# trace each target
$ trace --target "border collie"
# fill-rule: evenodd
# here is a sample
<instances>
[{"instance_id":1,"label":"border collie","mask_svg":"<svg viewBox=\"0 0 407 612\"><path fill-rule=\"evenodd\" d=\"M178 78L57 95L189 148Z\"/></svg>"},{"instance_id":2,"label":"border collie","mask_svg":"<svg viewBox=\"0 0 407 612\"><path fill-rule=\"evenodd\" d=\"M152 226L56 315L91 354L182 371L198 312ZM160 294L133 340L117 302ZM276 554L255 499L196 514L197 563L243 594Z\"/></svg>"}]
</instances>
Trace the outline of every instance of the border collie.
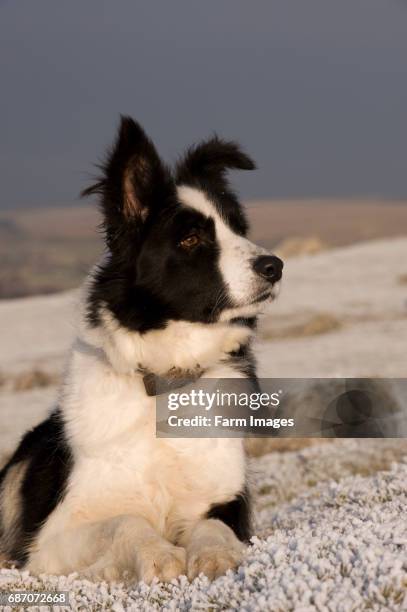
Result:
<instances>
[{"instance_id":1,"label":"border collie","mask_svg":"<svg viewBox=\"0 0 407 612\"><path fill-rule=\"evenodd\" d=\"M226 169L252 170L255 164L236 144L214 137L188 150L173 171L166 167L141 127L129 117L123 117L115 143L102 167L101 179L83 193L99 197L107 249L104 257L85 284L81 321L71 353L58 408L43 422L26 434L9 462L0 473L0 555L35 573L67 574L75 571L89 579L167 581L185 573L191 580L202 572L211 579L238 565L250 536L250 513L243 443L242 439L171 439L155 438L155 398L146 391L145 374L170 378L185 373L217 378L247 377L256 380L250 345L258 315L275 294L282 275L282 261L246 239L248 225L242 209L227 180Z\"/></svg>"}]
</instances>

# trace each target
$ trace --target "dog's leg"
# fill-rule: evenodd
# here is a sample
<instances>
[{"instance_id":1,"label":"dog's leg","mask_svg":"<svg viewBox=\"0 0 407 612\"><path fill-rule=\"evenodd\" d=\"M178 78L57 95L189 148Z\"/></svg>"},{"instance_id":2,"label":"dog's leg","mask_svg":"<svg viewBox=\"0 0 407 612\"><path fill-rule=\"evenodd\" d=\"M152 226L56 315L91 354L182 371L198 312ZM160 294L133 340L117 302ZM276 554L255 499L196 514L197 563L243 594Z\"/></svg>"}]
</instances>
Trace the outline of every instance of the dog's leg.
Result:
<instances>
[{"instance_id":1,"label":"dog's leg","mask_svg":"<svg viewBox=\"0 0 407 612\"><path fill-rule=\"evenodd\" d=\"M181 545L185 546L187 553L187 576L191 580L198 576L201 572L206 575L209 579L213 579L225 573L228 569L232 569L238 566L242 559L246 548L244 544L238 540L232 529L220 520L216 519L203 519L185 531L180 541Z\"/></svg>"},{"instance_id":2,"label":"dog's leg","mask_svg":"<svg viewBox=\"0 0 407 612\"><path fill-rule=\"evenodd\" d=\"M33 542L25 568L34 574L46 573L51 574L68 574L76 571L80 572L104 556L111 547L113 541L114 527L112 521L102 521L104 522L85 523L75 527L63 528L52 535L39 534L38 538Z\"/></svg>"},{"instance_id":3,"label":"dog's leg","mask_svg":"<svg viewBox=\"0 0 407 612\"><path fill-rule=\"evenodd\" d=\"M40 549L31 553L27 568L35 574L46 573L66 574L77 570L82 576L92 580L142 580L149 583L155 577L163 581L169 581L185 572L186 560L185 550L172 544L160 536L144 518L127 515L123 515L98 523L81 525L79 528L68 530L43 543Z\"/></svg>"},{"instance_id":4,"label":"dog's leg","mask_svg":"<svg viewBox=\"0 0 407 612\"><path fill-rule=\"evenodd\" d=\"M104 559L100 559L87 570L87 574L95 578L115 579L116 573L128 580L138 580L150 583L155 577L164 582L168 582L182 574L185 574L186 564L186 551L182 548L174 545L160 536L143 517L124 516L113 519L114 534L112 544Z\"/></svg>"}]
</instances>

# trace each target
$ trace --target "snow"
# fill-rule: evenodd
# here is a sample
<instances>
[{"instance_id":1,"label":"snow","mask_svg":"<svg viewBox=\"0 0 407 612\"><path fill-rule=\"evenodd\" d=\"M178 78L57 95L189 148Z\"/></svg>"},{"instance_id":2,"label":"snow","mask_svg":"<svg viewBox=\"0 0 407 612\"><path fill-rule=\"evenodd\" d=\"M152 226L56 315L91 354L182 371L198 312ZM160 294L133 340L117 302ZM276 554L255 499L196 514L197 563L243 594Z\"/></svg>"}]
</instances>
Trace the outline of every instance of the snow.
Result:
<instances>
[{"instance_id":1,"label":"snow","mask_svg":"<svg viewBox=\"0 0 407 612\"><path fill-rule=\"evenodd\" d=\"M156 582L149 586L141 583L128 586L117 583L93 583L80 579L74 574L67 577L46 576L34 577L23 571L5 569L0 571L0 589L57 589L70 591L72 610L169 610L193 610L302 611L403 610L407 604L407 524L405 520L407 472L405 440L364 440L362 445L353 440L339 440L292 453L271 453L253 461L257 532L241 567L211 583L201 575L190 584L184 576L168 585Z\"/></svg>"}]
</instances>

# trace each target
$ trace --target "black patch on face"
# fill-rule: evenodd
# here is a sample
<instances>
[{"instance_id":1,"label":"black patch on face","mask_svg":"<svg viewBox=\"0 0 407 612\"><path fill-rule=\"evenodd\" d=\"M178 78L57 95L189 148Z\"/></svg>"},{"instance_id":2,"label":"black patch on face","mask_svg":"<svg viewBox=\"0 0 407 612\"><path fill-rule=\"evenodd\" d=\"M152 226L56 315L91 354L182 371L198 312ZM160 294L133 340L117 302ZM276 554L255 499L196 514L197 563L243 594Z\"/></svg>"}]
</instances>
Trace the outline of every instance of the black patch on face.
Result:
<instances>
[{"instance_id":1,"label":"black patch on face","mask_svg":"<svg viewBox=\"0 0 407 612\"><path fill-rule=\"evenodd\" d=\"M217 519L223 522L231 528L239 540L243 542L249 542L252 534L251 523L251 507L248 489L246 488L243 492L239 494L232 501L222 504L213 505L207 513L206 518L211 519Z\"/></svg>"},{"instance_id":2,"label":"black patch on face","mask_svg":"<svg viewBox=\"0 0 407 612\"><path fill-rule=\"evenodd\" d=\"M44 522L57 505L63 498L67 481L72 468L72 459L68 444L65 437L64 427L60 412L56 410L48 418L26 434L12 457L0 473L0 485L11 466L23 461L28 461L20 492L21 506L21 512L12 549L7 552L10 558L22 564L27 560L28 547Z\"/></svg>"},{"instance_id":3,"label":"black patch on face","mask_svg":"<svg viewBox=\"0 0 407 612\"><path fill-rule=\"evenodd\" d=\"M100 325L100 309L106 305L121 325L131 330L143 332L164 327L169 319L208 323L216 321L222 309L233 307L219 269L219 250L213 220L177 201L177 184L184 184L203 189L235 232L245 235L247 224L239 203L227 183L225 176L227 168L253 169L254 164L236 145L216 138L189 150L183 161L179 163L174 178L161 161L153 145L139 125L129 118L123 118L116 142L102 168L103 176L96 184L85 191L85 195L98 193L103 214L106 240L109 251L106 259L95 273L88 300L88 320L93 326ZM183 248L182 244L188 236L199 237L198 244L192 248Z\"/></svg>"},{"instance_id":4,"label":"black patch on face","mask_svg":"<svg viewBox=\"0 0 407 612\"><path fill-rule=\"evenodd\" d=\"M143 238L133 249L129 246L127 250L130 256L124 260L113 253L96 273L89 300L89 317L91 322L98 323L100 305L105 304L119 322L126 328L142 332L163 327L169 319L202 322L213 322L219 313L218 307L231 306L218 266L219 248L216 240L214 222L194 210L178 205L174 210L162 212L152 215L143 228ZM186 250L181 245L182 240L191 235L197 235L200 243L192 249Z\"/></svg>"}]
</instances>

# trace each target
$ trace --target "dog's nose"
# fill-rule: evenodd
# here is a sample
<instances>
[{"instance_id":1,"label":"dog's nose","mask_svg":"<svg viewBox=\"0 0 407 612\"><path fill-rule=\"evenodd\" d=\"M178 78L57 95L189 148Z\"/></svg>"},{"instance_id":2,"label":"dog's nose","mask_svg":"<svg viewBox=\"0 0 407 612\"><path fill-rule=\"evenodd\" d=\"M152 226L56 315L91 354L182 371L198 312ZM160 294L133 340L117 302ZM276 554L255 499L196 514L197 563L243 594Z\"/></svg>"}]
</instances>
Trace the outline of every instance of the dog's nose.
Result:
<instances>
[{"instance_id":1,"label":"dog's nose","mask_svg":"<svg viewBox=\"0 0 407 612\"><path fill-rule=\"evenodd\" d=\"M269 282L272 283L278 282L282 276L283 265L284 267L283 261L276 256L260 256L254 260L253 267L256 273L263 278Z\"/></svg>"}]
</instances>

